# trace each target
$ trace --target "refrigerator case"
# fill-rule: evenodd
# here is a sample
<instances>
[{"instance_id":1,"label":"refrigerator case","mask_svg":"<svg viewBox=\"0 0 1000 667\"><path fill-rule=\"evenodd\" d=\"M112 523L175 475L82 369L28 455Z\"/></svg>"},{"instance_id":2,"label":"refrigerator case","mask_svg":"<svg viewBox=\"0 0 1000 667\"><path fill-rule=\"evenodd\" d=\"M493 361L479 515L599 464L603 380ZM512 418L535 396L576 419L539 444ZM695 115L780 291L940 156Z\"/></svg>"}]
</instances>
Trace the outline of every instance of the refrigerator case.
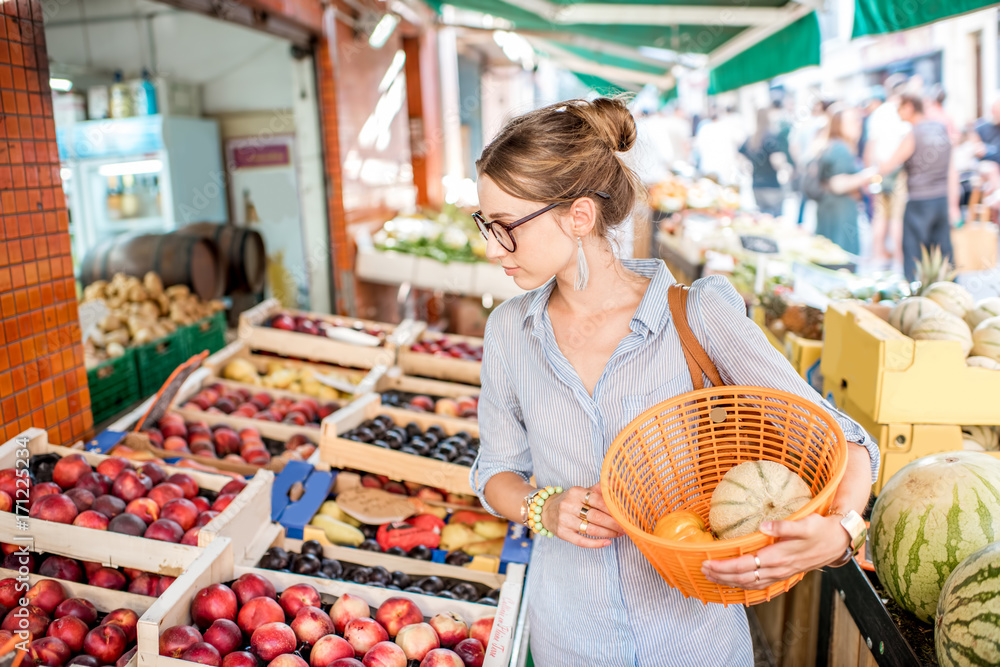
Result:
<instances>
[{"instance_id":1,"label":"refrigerator case","mask_svg":"<svg viewBox=\"0 0 1000 667\"><path fill-rule=\"evenodd\" d=\"M225 176L221 158L218 124L211 120L179 117L148 116L124 119L87 121L57 129L57 141L63 169L69 183L74 258L81 261L87 250L107 238L126 233L165 233L192 222L225 222L228 216Z\"/></svg>"}]
</instances>

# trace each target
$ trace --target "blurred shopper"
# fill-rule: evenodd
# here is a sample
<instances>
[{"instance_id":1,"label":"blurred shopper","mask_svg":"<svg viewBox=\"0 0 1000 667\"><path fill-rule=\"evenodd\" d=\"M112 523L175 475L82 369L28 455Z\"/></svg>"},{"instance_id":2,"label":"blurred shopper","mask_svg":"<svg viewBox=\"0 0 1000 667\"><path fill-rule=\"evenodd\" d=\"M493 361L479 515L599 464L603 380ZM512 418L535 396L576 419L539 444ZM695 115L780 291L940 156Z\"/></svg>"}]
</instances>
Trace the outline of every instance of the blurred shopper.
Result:
<instances>
[{"instance_id":1,"label":"blurred shopper","mask_svg":"<svg viewBox=\"0 0 1000 667\"><path fill-rule=\"evenodd\" d=\"M637 149L633 157L634 163L630 165L637 173L644 184L651 185L664 180L670 173L671 166L675 159L675 152L666 123L666 117L658 111L650 111L636 115L635 121L637 132Z\"/></svg>"},{"instance_id":2,"label":"blurred shopper","mask_svg":"<svg viewBox=\"0 0 1000 667\"><path fill-rule=\"evenodd\" d=\"M674 159L678 161L690 162L691 157L692 123L678 103L674 102L669 105L665 117L665 128L674 152Z\"/></svg>"},{"instance_id":3,"label":"blurred shopper","mask_svg":"<svg viewBox=\"0 0 1000 667\"><path fill-rule=\"evenodd\" d=\"M1000 92L991 107L991 119L980 119L976 125L976 130L983 144L978 156L983 160L1000 163Z\"/></svg>"},{"instance_id":4,"label":"blurred shopper","mask_svg":"<svg viewBox=\"0 0 1000 667\"><path fill-rule=\"evenodd\" d=\"M819 156L819 178L824 192L818 201L816 233L829 239L851 254L858 255L860 251L858 220L859 212L859 190L873 179L874 169L861 173L861 164L856 152L861 133L861 119L859 110L852 107L834 108L827 131L827 142Z\"/></svg>"},{"instance_id":5,"label":"blurred shopper","mask_svg":"<svg viewBox=\"0 0 1000 667\"><path fill-rule=\"evenodd\" d=\"M825 145L825 134L829 119L827 112L832 102L825 100L816 100L812 107L810 115L792 126L789 135L789 155L795 168L794 183L794 189L801 194L797 223L801 225L806 217L806 209L809 204L809 199L802 190L803 181L805 177L807 166L819 153Z\"/></svg>"},{"instance_id":6,"label":"blurred shopper","mask_svg":"<svg viewBox=\"0 0 1000 667\"><path fill-rule=\"evenodd\" d=\"M770 108L761 108L757 114L757 126L753 135L740 146L739 152L747 158L751 165L753 194L760 212L777 217L781 215L784 193L778 175L778 170L787 164L788 154L787 141L782 139L778 129L773 126Z\"/></svg>"},{"instance_id":7,"label":"blurred shopper","mask_svg":"<svg viewBox=\"0 0 1000 667\"><path fill-rule=\"evenodd\" d=\"M960 135L959 141L953 145L952 157L958 177L960 191L959 198L960 206L968 205L970 193L979 181L980 161L979 156L983 150L983 144L975 130L975 126L971 123ZM990 163L996 167L996 163Z\"/></svg>"},{"instance_id":8,"label":"blurred shopper","mask_svg":"<svg viewBox=\"0 0 1000 667\"><path fill-rule=\"evenodd\" d=\"M944 103L946 99L946 92L941 84L934 84L931 87L924 101L925 105L925 115L927 119L939 122L945 125L950 139L953 145L957 145L962 139L962 132L951 116L944 108Z\"/></svg>"},{"instance_id":9,"label":"blurred shopper","mask_svg":"<svg viewBox=\"0 0 1000 667\"><path fill-rule=\"evenodd\" d=\"M905 204L905 187L898 168L895 172L884 174L880 193L876 195L873 209L872 228L873 260L877 262L893 261L897 264L902 263L902 221ZM892 157L909 130L909 125L901 119L898 110L899 101L906 88L906 78L899 73L886 78L885 88L888 93L887 99L873 110L868 119L864 157L865 164L871 166L883 164ZM886 251L887 236L890 240L891 252Z\"/></svg>"},{"instance_id":10,"label":"blurred shopper","mask_svg":"<svg viewBox=\"0 0 1000 667\"><path fill-rule=\"evenodd\" d=\"M890 174L902 167L907 173L908 199L904 213L902 246L905 276L910 280L915 279L915 266L921 255L921 246L940 246L943 255L950 258L952 254L950 235L951 223L959 220L957 172L952 157L952 145L944 123L928 119L924 113L923 100L918 96L907 94L902 97L899 104L899 117L913 127L891 158L879 165L880 174Z\"/></svg>"},{"instance_id":11,"label":"blurred shopper","mask_svg":"<svg viewBox=\"0 0 1000 667\"><path fill-rule=\"evenodd\" d=\"M726 117L721 117L714 111L700 123L695 139L695 144L699 159L699 170L707 177L713 178L722 185L737 185L739 181L738 150L743 141L732 120Z\"/></svg>"}]
</instances>

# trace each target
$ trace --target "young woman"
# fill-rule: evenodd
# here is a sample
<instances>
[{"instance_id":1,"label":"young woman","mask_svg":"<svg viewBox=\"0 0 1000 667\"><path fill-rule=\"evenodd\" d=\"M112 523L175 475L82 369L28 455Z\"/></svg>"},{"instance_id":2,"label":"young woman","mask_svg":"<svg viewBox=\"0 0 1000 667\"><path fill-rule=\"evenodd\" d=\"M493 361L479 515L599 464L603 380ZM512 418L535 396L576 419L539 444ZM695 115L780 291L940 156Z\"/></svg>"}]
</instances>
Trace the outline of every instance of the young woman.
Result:
<instances>
[{"instance_id":1,"label":"young woman","mask_svg":"<svg viewBox=\"0 0 1000 667\"><path fill-rule=\"evenodd\" d=\"M833 111L829 124L827 144L821 153L819 175L825 191L817 206L817 219L816 234L826 237L851 254L856 255L860 254L859 227L858 223L859 209L859 188L870 181L873 172L867 172L860 178L842 178L860 173L861 167L856 152L862 128L859 110L851 107L841 107ZM881 256L880 249L876 248L874 254L877 258Z\"/></svg>"},{"instance_id":2,"label":"young woman","mask_svg":"<svg viewBox=\"0 0 1000 667\"><path fill-rule=\"evenodd\" d=\"M654 404L692 390L692 382L667 304L667 288L674 280L660 260L617 261L607 237L632 211L640 190L635 177L617 155L632 148L636 135L633 119L621 101L598 99L592 102L576 100L537 110L512 120L485 150L477 164L481 210L475 217L488 242L487 253L520 287L532 291L504 302L489 318L486 329L480 405L481 449L470 478L486 508L511 520L523 521L528 498L539 485L564 488L543 503L542 524L553 536L536 535L530 568L528 609L533 658L538 666L589 665L612 667L683 665L753 665L752 647L743 608L703 604L668 586L609 515L599 484L601 464L609 444L630 420ZM765 525L762 529L781 540L755 554L702 566L709 579L728 585L756 588L838 561L851 541L839 515L863 511L878 464L878 450L858 425L834 412L851 443L848 472L836 495L833 515ZM694 283L688 302L689 322L727 384L770 386L821 401L746 316L743 300L723 277L712 277Z\"/></svg>"}]
</instances>

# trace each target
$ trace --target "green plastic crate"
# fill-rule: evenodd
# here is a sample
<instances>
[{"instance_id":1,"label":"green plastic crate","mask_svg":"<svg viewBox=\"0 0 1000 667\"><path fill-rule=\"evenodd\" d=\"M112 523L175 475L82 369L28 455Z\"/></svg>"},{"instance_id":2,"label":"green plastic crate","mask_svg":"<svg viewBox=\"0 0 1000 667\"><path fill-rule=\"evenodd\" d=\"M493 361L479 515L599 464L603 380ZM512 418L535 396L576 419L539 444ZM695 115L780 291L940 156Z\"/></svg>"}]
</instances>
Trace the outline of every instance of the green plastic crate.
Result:
<instances>
[{"instance_id":1,"label":"green plastic crate","mask_svg":"<svg viewBox=\"0 0 1000 667\"><path fill-rule=\"evenodd\" d=\"M132 348L134 353L138 372L141 396L145 397L157 393L164 383L178 366L188 359L186 340L183 330L179 329L173 333L150 343Z\"/></svg>"},{"instance_id":2,"label":"green plastic crate","mask_svg":"<svg viewBox=\"0 0 1000 667\"><path fill-rule=\"evenodd\" d=\"M205 350L212 354L225 347L225 336L226 324L225 313L220 311L181 330L185 338L186 349L188 358Z\"/></svg>"},{"instance_id":3,"label":"green plastic crate","mask_svg":"<svg viewBox=\"0 0 1000 667\"><path fill-rule=\"evenodd\" d=\"M127 349L123 356L106 361L87 371L87 375L93 420L97 424L125 409L140 398L139 379L137 373L133 350Z\"/></svg>"}]
</instances>

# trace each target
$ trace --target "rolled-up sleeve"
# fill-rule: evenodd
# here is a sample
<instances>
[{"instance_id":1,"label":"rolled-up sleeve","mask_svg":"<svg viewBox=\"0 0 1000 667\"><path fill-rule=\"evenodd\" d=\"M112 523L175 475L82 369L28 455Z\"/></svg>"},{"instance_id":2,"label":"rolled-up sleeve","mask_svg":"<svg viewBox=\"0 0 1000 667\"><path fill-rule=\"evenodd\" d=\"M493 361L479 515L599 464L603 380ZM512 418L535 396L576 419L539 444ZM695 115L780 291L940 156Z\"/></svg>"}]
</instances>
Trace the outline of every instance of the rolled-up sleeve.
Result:
<instances>
[{"instance_id":1,"label":"rolled-up sleeve","mask_svg":"<svg viewBox=\"0 0 1000 667\"><path fill-rule=\"evenodd\" d=\"M760 386L793 393L824 408L840 425L847 440L867 448L871 461L872 482L877 479L880 467L880 457L878 445L857 422L838 410L814 390L794 369L784 356L772 346L761 329L747 316L744 300L723 276L712 276L694 282L688 303L689 322L696 336L716 365L724 382L733 385Z\"/></svg>"},{"instance_id":2,"label":"rolled-up sleeve","mask_svg":"<svg viewBox=\"0 0 1000 667\"><path fill-rule=\"evenodd\" d=\"M470 472L470 484L477 494L484 508L496 516L501 516L486 501L484 491L487 483L496 473L512 471L527 481L531 478L533 467L526 431L520 407L511 378L510 367L506 362L504 345L514 344L514 336L498 336L496 329L503 326L507 314L501 305L490 317L485 328L483 359L481 373L481 390L478 408L480 439L480 450Z\"/></svg>"}]
</instances>

